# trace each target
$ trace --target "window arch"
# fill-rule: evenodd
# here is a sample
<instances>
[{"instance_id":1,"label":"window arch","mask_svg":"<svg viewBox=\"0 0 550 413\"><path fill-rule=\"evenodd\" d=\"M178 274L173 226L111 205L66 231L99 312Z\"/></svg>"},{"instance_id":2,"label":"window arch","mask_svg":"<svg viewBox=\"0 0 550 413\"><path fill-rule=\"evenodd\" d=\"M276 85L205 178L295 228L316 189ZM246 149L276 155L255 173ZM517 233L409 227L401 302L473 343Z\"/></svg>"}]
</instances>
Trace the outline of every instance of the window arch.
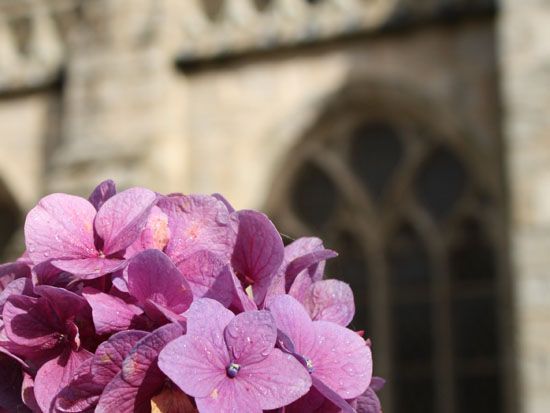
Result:
<instances>
[{"instance_id":1,"label":"window arch","mask_svg":"<svg viewBox=\"0 0 550 413\"><path fill-rule=\"evenodd\" d=\"M480 151L478 144L433 112L425 113L420 108L429 107L419 97L405 98L402 93L362 87L359 94L349 90L333 103L292 152L275 184L268 210L284 233L290 236L317 235L341 255L327 264L327 273L350 282L355 293L357 313L351 327L365 330L374 340L377 373L389 379L384 393L385 411L390 413L471 412L504 412L504 389L510 387L505 370L508 351L500 344L509 334L504 335L506 318L502 310L507 298L505 208L499 159L494 150Z\"/></svg>"}]
</instances>

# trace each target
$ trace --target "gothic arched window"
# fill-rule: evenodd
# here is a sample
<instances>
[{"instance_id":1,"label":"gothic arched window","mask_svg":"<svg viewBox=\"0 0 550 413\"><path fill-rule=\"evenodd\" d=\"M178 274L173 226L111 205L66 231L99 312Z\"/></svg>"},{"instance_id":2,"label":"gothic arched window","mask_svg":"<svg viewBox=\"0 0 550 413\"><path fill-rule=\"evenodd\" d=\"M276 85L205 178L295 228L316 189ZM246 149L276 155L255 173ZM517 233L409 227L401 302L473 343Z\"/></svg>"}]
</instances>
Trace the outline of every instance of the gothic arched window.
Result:
<instances>
[{"instance_id":1,"label":"gothic arched window","mask_svg":"<svg viewBox=\"0 0 550 413\"><path fill-rule=\"evenodd\" d=\"M347 281L355 292L357 314L350 327L365 330L373 339L376 361L376 373L389 380L384 393L385 413L504 412L505 362L504 340L510 336L502 309L506 291L504 207L499 162L485 162L472 143L432 126L424 117L396 109L388 110L388 105L379 104L357 110L357 106L327 113L292 153L275 185L268 209L283 232L290 237L317 235L324 239L327 246L339 252L340 256L327 264L327 274Z\"/></svg>"}]
</instances>

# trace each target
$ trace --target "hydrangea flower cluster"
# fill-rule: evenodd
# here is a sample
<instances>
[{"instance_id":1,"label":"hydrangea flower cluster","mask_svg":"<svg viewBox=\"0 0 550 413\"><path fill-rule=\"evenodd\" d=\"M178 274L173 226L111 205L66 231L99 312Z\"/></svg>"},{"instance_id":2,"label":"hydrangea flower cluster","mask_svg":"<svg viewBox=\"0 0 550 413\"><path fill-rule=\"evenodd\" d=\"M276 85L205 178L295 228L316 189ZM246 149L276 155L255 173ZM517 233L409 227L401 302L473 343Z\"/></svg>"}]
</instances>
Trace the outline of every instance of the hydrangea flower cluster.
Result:
<instances>
[{"instance_id":1,"label":"hydrangea flower cluster","mask_svg":"<svg viewBox=\"0 0 550 413\"><path fill-rule=\"evenodd\" d=\"M87 199L60 193L46 196L28 213L24 227L26 251L17 261L0 266L0 412L265 412L346 412L381 413L376 392L384 382L372 376L371 342L347 327L355 312L352 290L346 283L333 279L323 279L325 261L337 255L316 238L299 238L285 247L278 231L264 214L250 210L235 211L221 195L161 195L140 187L117 192L113 181L102 182Z\"/></svg>"}]
</instances>

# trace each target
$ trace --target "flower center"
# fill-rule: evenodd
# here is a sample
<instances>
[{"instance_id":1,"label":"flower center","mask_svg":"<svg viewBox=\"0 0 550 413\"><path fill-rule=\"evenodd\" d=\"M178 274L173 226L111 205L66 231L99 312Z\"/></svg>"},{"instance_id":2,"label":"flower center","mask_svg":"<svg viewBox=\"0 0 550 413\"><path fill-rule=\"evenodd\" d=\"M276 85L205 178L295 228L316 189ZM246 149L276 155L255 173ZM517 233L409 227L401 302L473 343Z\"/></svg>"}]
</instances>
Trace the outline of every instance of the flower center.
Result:
<instances>
[{"instance_id":1,"label":"flower center","mask_svg":"<svg viewBox=\"0 0 550 413\"><path fill-rule=\"evenodd\" d=\"M236 377L236 376L241 368L241 367L239 364L235 363L231 363L226 369L226 373L228 377L232 378Z\"/></svg>"},{"instance_id":2,"label":"flower center","mask_svg":"<svg viewBox=\"0 0 550 413\"><path fill-rule=\"evenodd\" d=\"M314 368L313 361L309 358L304 356L305 366L310 374L314 372Z\"/></svg>"}]
</instances>

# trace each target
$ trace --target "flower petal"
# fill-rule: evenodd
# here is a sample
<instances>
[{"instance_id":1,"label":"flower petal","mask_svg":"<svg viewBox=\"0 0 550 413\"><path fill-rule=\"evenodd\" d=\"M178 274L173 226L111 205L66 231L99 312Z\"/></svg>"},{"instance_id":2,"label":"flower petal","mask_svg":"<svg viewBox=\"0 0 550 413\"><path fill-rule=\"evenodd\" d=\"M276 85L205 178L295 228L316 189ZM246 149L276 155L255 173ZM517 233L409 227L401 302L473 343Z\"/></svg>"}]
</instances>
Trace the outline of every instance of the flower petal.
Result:
<instances>
[{"instance_id":1,"label":"flower petal","mask_svg":"<svg viewBox=\"0 0 550 413\"><path fill-rule=\"evenodd\" d=\"M91 367L91 372L96 382L106 386L114 377L121 370L123 361L129 354L138 341L148 335L146 331L132 330L117 333L110 337L107 341L100 344L93 357Z\"/></svg>"},{"instance_id":2,"label":"flower petal","mask_svg":"<svg viewBox=\"0 0 550 413\"><path fill-rule=\"evenodd\" d=\"M287 295L279 295L274 298L269 305L268 309L272 314L276 322L277 328L281 330L293 342L296 352L302 355L309 357L309 353L315 342L315 332L311 319L303 306L291 296Z\"/></svg>"},{"instance_id":3,"label":"flower petal","mask_svg":"<svg viewBox=\"0 0 550 413\"><path fill-rule=\"evenodd\" d=\"M246 365L256 363L266 358L274 348L277 336L277 330L274 319L270 312L264 310L260 311L251 311L239 314L228 324L224 331L224 337L233 361L242 365Z\"/></svg>"},{"instance_id":4,"label":"flower petal","mask_svg":"<svg viewBox=\"0 0 550 413\"><path fill-rule=\"evenodd\" d=\"M52 403L60 390L67 386L78 368L84 361L93 355L85 350L81 350L77 352L67 351L42 365L36 375L34 389L37 403L43 412L49 412L52 407Z\"/></svg>"},{"instance_id":5,"label":"flower petal","mask_svg":"<svg viewBox=\"0 0 550 413\"><path fill-rule=\"evenodd\" d=\"M310 375L307 371L292 355L284 353L278 349L274 349L268 357L257 363L245 366L238 373L236 380L243 383L244 391L239 389L238 397L243 397L244 394L251 393L255 394L263 410L278 408L290 404L308 392L312 383Z\"/></svg>"},{"instance_id":6,"label":"flower petal","mask_svg":"<svg viewBox=\"0 0 550 413\"><path fill-rule=\"evenodd\" d=\"M355 313L355 309L353 293L349 285L344 282L334 279L328 279L315 282L311 287L304 304L310 315L313 320L321 320L334 322L345 327L352 321Z\"/></svg>"},{"instance_id":7,"label":"flower petal","mask_svg":"<svg viewBox=\"0 0 550 413\"><path fill-rule=\"evenodd\" d=\"M236 233L228 212L224 204L212 196L194 195L185 195L162 197L157 204L168 216L171 238L166 248L166 252L177 266L187 257L199 250L208 250L225 261L229 259L234 246Z\"/></svg>"},{"instance_id":8,"label":"flower petal","mask_svg":"<svg viewBox=\"0 0 550 413\"><path fill-rule=\"evenodd\" d=\"M116 194L116 185L112 180L108 179L100 183L93 191L89 197L89 201L94 207L98 211L105 202Z\"/></svg>"},{"instance_id":9,"label":"flower petal","mask_svg":"<svg viewBox=\"0 0 550 413\"><path fill-rule=\"evenodd\" d=\"M137 239L147 222L148 216L156 200L156 194L148 189L140 188L132 188L119 193L106 201L98 212L94 222L94 226L98 236L103 240L103 245L102 249L105 255L110 255L123 250L129 246Z\"/></svg>"},{"instance_id":10,"label":"flower petal","mask_svg":"<svg viewBox=\"0 0 550 413\"><path fill-rule=\"evenodd\" d=\"M238 230L237 239L231 262L238 277L246 283L253 285L254 299L258 305L263 302L270 284L282 262L284 254L284 246L280 235L271 221L264 214L254 211L246 210L234 213L238 220Z\"/></svg>"},{"instance_id":11,"label":"flower petal","mask_svg":"<svg viewBox=\"0 0 550 413\"><path fill-rule=\"evenodd\" d=\"M82 279L94 279L106 274L114 272L120 269L126 265L126 261L119 259L112 259L96 257L79 259L69 260L52 260L52 264L56 267L62 270L76 275Z\"/></svg>"},{"instance_id":12,"label":"flower petal","mask_svg":"<svg viewBox=\"0 0 550 413\"><path fill-rule=\"evenodd\" d=\"M27 251L31 260L36 264L53 259L74 259L96 257L97 253L94 243L93 223L96 211L92 204L80 197L64 194L52 194L41 199L36 207L28 213L24 228Z\"/></svg>"},{"instance_id":13,"label":"flower petal","mask_svg":"<svg viewBox=\"0 0 550 413\"><path fill-rule=\"evenodd\" d=\"M344 399L352 399L364 393L368 387L372 376L372 362L371 351L362 338L354 332L342 326L326 321L315 321L313 324L316 338L315 345L307 355L312 359L314 368L313 375Z\"/></svg>"},{"instance_id":14,"label":"flower petal","mask_svg":"<svg viewBox=\"0 0 550 413\"><path fill-rule=\"evenodd\" d=\"M92 309L92 313L93 321L97 334L107 334L126 330L136 325L137 317L142 314L142 310L135 306L127 303L117 297L108 294L102 293L92 288L84 288L83 295L90 305Z\"/></svg>"},{"instance_id":15,"label":"flower petal","mask_svg":"<svg viewBox=\"0 0 550 413\"><path fill-rule=\"evenodd\" d=\"M137 387L141 386L146 378L147 378L150 385L153 381L155 375L160 383L164 383L164 377L157 366L160 351L169 343L182 335L184 331L181 325L175 323L171 323L163 326L155 330L137 342L131 352L124 360L122 364L122 376L125 381Z\"/></svg>"},{"instance_id":16,"label":"flower petal","mask_svg":"<svg viewBox=\"0 0 550 413\"><path fill-rule=\"evenodd\" d=\"M158 250L152 249L141 252L132 259L128 266L128 289L130 294L137 299L139 303L144 304L148 299L165 307L178 314L183 312L188 309L193 299L193 295L187 282L179 271L172 262L165 254Z\"/></svg>"}]
</instances>

